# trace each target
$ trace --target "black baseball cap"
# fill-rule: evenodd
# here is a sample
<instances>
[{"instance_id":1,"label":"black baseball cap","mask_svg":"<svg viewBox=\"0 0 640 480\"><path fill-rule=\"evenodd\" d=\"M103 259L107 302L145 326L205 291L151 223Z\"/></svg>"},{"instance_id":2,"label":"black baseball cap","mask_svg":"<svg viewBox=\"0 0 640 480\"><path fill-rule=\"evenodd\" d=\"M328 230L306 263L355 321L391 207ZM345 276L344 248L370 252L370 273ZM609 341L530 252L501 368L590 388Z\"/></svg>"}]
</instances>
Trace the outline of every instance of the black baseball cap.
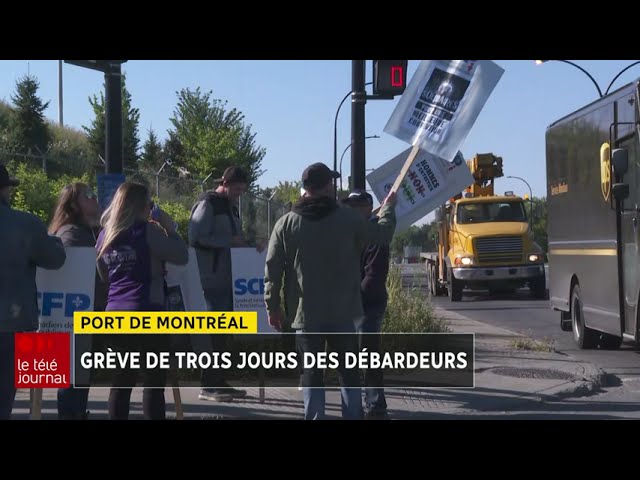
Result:
<instances>
[{"instance_id":1,"label":"black baseball cap","mask_svg":"<svg viewBox=\"0 0 640 480\"><path fill-rule=\"evenodd\" d=\"M319 189L324 187L334 179L340 178L340 174L337 172L330 169L329 167L322 163L314 163L305 169L302 175L302 184L305 189Z\"/></svg>"},{"instance_id":2,"label":"black baseball cap","mask_svg":"<svg viewBox=\"0 0 640 480\"><path fill-rule=\"evenodd\" d=\"M354 189L347 197L342 200L342 203L349 205L356 204L364 204L373 205L373 197L367 192L363 190L359 189Z\"/></svg>"},{"instance_id":3,"label":"black baseball cap","mask_svg":"<svg viewBox=\"0 0 640 480\"><path fill-rule=\"evenodd\" d=\"M0 188L8 187L9 186L14 186L12 187L18 186L20 182L17 179L10 177L8 171L4 165L0 165Z\"/></svg>"},{"instance_id":4,"label":"black baseball cap","mask_svg":"<svg viewBox=\"0 0 640 480\"><path fill-rule=\"evenodd\" d=\"M245 171L241 167L235 166L231 166L226 169L223 174L222 178L218 179L217 182L238 183L249 183L248 176Z\"/></svg>"}]
</instances>

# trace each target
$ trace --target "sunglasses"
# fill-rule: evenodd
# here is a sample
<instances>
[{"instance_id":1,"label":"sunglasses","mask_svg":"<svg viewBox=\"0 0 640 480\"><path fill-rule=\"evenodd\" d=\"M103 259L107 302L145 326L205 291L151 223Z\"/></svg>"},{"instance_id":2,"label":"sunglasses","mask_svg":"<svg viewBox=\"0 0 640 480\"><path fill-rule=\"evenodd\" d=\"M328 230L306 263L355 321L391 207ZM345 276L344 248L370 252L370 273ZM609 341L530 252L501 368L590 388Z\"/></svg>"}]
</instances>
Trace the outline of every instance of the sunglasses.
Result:
<instances>
[{"instance_id":1,"label":"sunglasses","mask_svg":"<svg viewBox=\"0 0 640 480\"><path fill-rule=\"evenodd\" d=\"M93 191L89 190L84 192L84 196L88 199L97 199L97 196Z\"/></svg>"}]
</instances>

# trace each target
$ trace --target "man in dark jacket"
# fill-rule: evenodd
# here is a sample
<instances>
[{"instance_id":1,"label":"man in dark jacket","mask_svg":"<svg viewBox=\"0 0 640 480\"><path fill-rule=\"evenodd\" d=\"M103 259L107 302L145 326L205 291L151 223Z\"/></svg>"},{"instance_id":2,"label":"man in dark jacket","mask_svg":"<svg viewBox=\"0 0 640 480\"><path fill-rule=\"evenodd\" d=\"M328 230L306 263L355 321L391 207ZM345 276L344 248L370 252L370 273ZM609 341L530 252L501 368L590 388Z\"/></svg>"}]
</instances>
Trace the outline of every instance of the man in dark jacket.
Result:
<instances>
[{"instance_id":1,"label":"man in dark jacket","mask_svg":"<svg viewBox=\"0 0 640 480\"><path fill-rule=\"evenodd\" d=\"M378 244L368 244L364 250L361 260L361 292L364 315L364 320L359 329L362 348L366 348L370 351L380 351L380 334L388 298L386 284L390 261L390 250L388 245ZM383 375L381 369L366 369L364 378L365 388L365 417L371 419L381 419L387 417L387 406L383 387ZM343 200L343 204L350 206L358 211L367 219L373 222L377 222L378 216L372 216L373 199L370 194L362 190L354 190L347 198Z\"/></svg>"},{"instance_id":2,"label":"man in dark jacket","mask_svg":"<svg viewBox=\"0 0 640 480\"><path fill-rule=\"evenodd\" d=\"M304 334L296 336L301 352L317 353L324 350L326 340L333 351L354 351L353 344L358 342L348 333L355 333L355 326L361 322L364 314L360 295L361 285L360 266L361 254L366 245L373 243L387 244L391 242L396 225L395 212L396 193L391 193L381 207L379 223L369 222L350 208L338 206L333 196L333 180L340 176L323 164L317 163L308 167L301 178L306 193L295 205L292 211L278 220L271 235L265 268L265 295L269 324L280 331L285 321L284 312L292 317L292 328ZM323 389L323 372L318 366L304 369L303 380L305 419L322 419L325 415L325 393ZM338 372L342 386L342 418L361 419L363 413L358 371L339 367ZM286 308L281 305L280 292L284 285Z\"/></svg>"},{"instance_id":3,"label":"man in dark jacket","mask_svg":"<svg viewBox=\"0 0 640 480\"><path fill-rule=\"evenodd\" d=\"M14 210L10 207L11 189L19 184L18 180L10 178L5 166L0 164L0 223L2 230L0 237L0 420L10 418L16 391L14 384L14 332L35 332L38 328L39 311L37 303L36 268L57 269L62 267L66 259L65 250L59 238L48 235L45 227L41 220L29 213Z\"/></svg>"}]
</instances>

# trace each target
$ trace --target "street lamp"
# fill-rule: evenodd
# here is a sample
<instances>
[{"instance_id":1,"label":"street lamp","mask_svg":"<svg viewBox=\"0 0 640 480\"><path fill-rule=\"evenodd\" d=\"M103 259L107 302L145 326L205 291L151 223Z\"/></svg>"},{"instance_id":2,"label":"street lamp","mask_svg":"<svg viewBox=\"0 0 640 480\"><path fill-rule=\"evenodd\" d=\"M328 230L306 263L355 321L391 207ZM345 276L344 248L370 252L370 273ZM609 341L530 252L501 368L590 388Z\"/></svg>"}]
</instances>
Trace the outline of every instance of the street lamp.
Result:
<instances>
[{"instance_id":1,"label":"street lamp","mask_svg":"<svg viewBox=\"0 0 640 480\"><path fill-rule=\"evenodd\" d=\"M511 179L515 179L520 180L526 184L529 189L529 193L530 193L529 197L530 203L530 216L529 220L531 224L532 221L531 217L533 216L533 199L532 190L530 184L524 179L520 177L514 176L508 176L505 178Z\"/></svg>"},{"instance_id":2,"label":"street lamp","mask_svg":"<svg viewBox=\"0 0 640 480\"><path fill-rule=\"evenodd\" d=\"M63 124L63 60L58 60L58 100L59 106L58 104L59 110L59 124L62 128Z\"/></svg>"},{"instance_id":3,"label":"street lamp","mask_svg":"<svg viewBox=\"0 0 640 480\"><path fill-rule=\"evenodd\" d=\"M593 83L596 87L599 94L601 98L609 93L610 89L618 78L625 72L634 66L640 64L640 61L637 61L629 65L619 72L613 79L609 84L606 90L603 94L601 89L599 85L593 77L582 67L570 61L566 60L536 60L536 64L540 65L541 64L550 61L556 61L565 63L570 65L578 69L588 76Z\"/></svg>"},{"instance_id":4,"label":"street lamp","mask_svg":"<svg viewBox=\"0 0 640 480\"><path fill-rule=\"evenodd\" d=\"M338 168L337 157L337 125L339 113L342 106L347 99L351 96L353 92L349 91L344 97L339 105L335 115L334 126L334 160L333 169L335 172ZM337 197L337 179L334 179L334 197L338 198ZM374 84L372 82L367 82L365 86Z\"/></svg>"},{"instance_id":5,"label":"street lamp","mask_svg":"<svg viewBox=\"0 0 640 480\"><path fill-rule=\"evenodd\" d=\"M640 64L640 61L636 61L626 67L617 74L610 83L605 92L605 95L609 93L609 90L617 79L625 72L634 66Z\"/></svg>"},{"instance_id":6,"label":"street lamp","mask_svg":"<svg viewBox=\"0 0 640 480\"><path fill-rule=\"evenodd\" d=\"M342 162L344 157L346 153L352 145L353 144L349 144L345 149L340 159L339 168L341 186L342 189ZM369 136L365 137L365 140L374 138L377 139L381 137L377 135L371 135L373 136Z\"/></svg>"}]
</instances>

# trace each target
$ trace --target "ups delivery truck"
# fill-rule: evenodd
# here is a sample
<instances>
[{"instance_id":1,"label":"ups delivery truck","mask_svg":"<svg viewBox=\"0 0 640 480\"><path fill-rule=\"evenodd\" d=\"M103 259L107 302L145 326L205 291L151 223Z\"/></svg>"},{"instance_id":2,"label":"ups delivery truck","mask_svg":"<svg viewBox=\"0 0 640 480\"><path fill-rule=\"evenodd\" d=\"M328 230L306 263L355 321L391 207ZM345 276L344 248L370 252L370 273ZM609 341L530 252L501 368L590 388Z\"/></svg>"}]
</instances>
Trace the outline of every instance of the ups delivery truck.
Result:
<instances>
[{"instance_id":1,"label":"ups delivery truck","mask_svg":"<svg viewBox=\"0 0 640 480\"><path fill-rule=\"evenodd\" d=\"M639 82L635 81L552 124L546 131L546 151L549 258L549 293L551 308L560 312L561 330L572 331L575 342L583 349L600 347L610 349L619 348L623 339L638 341L639 334L640 262L640 190L639 110Z\"/></svg>"}]
</instances>

